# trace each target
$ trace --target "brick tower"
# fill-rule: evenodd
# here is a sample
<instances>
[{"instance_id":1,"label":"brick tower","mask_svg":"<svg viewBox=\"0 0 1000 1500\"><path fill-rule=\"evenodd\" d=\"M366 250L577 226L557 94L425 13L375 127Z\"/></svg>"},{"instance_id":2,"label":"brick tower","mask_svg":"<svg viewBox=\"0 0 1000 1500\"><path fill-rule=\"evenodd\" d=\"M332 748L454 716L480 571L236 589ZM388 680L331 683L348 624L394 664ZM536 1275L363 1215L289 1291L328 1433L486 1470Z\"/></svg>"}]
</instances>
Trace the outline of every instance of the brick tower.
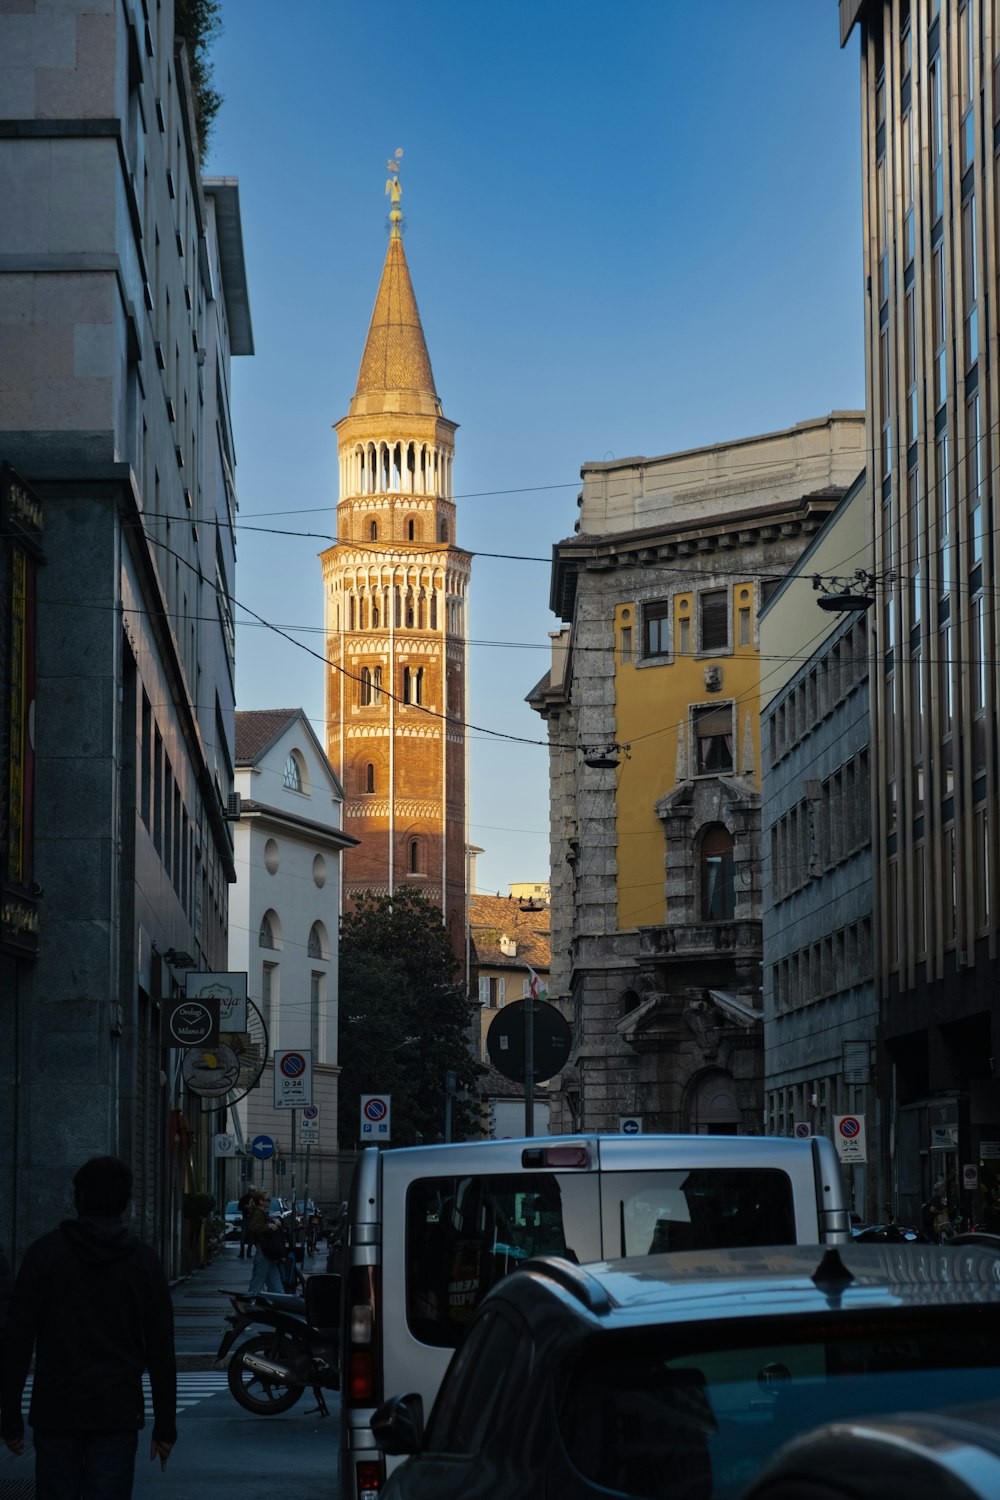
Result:
<instances>
[{"instance_id":1,"label":"brick tower","mask_svg":"<svg viewBox=\"0 0 1000 1500\"><path fill-rule=\"evenodd\" d=\"M455 545L456 519L452 480L456 424L443 417L403 246L397 159L387 189L392 197L388 250L349 414L336 423L340 477L336 544L322 554L328 670L326 701L328 755L345 789L345 829L361 841L344 855L344 903L365 889L390 894L402 888L418 889L442 908L456 954L465 952L467 812L467 598L471 558Z\"/></svg>"}]
</instances>

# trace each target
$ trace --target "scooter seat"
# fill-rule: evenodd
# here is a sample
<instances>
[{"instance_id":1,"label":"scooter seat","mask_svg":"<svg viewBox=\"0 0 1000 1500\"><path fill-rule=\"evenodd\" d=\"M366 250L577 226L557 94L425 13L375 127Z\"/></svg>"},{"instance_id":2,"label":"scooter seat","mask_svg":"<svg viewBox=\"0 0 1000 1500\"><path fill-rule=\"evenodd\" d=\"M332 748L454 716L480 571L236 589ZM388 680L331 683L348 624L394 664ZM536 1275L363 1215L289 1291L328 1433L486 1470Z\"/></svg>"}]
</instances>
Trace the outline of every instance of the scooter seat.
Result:
<instances>
[{"instance_id":1,"label":"scooter seat","mask_svg":"<svg viewBox=\"0 0 1000 1500\"><path fill-rule=\"evenodd\" d=\"M258 1305L270 1307L277 1311L282 1311L305 1316L305 1305L304 1300L300 1295L287 1293L276 1293L260 1292L251 1300Z\"/></svg>"}]
</instances>

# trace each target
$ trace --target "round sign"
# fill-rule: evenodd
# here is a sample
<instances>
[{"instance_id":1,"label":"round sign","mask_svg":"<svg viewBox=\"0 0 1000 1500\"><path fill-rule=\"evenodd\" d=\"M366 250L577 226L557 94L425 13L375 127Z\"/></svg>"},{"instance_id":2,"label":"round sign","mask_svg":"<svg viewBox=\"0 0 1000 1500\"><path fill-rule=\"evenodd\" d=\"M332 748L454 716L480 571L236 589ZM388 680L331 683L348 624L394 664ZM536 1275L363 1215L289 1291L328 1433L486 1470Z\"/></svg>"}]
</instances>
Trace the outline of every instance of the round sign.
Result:
<instances>
[{"instance_id":1,"label":"round sign","mask_svg":"<svg viewBox=\"0 0 1000 1500\"><path fill-rule=\"evenodd\" d=\"M240 1071L240 1060L232 1048L224 1043L207 1048L190 1047L186 1050L182 1066L182 1075L187 1086L192 1092L202 1097L219 1098L227 1094L238 1082Z\"/></svg>"},{"instance_id":2,"label":"round sign","mask_svg":"<svg viewBox=\"0 0 1000 1500\"><path fill-rule=\"evenodd\" d=\"M372 1098L367 1101L364 1107L364 1113L367 1119L375 1123L382 1121L385 1117L387 1112L387 1107L385 1101L380 1098Z\"/></svg>"},{"instance_id":3,"label":"round sign","mask_svg":"<svg viewBox=\"0 0 1000 1500\"><path fill-rule=\"evenodd\" d=\"M273 1155L275 1148L275 1142L270 1136L263 1134L255 1137L251 1144L251 1151L255 1158L265 1160Z\"/></svg>"},{"instance_id":4,"label":"round sign","mask_svg":"<svg viewBox=\"0 0 1000 1500\"><path fill-rule=\"evenodd\" d=\"M840 1133L847 1139L853 1139L858 1136L861 1128L860 1122L856 1117L846 1116L841 1119L839 1126Z\"/></svg>"},{"instance_id":5,"label":"round sign","mask_svg":"<svg viewBox=\"0 0 1000 1500\"><path fill-rule=\"evenodd\" d=\"M308 1105L303 1108L302 1113L303 1119L309 1121L317 1119L319 1114L318 1106L313 1105Z\"/></svg>"},{"instance_id":6,"label":"round sign","mask_svg":"<svg viewBox=\"0 0 1000 1500\"><path fill-rule=\"evenodd\" d=\"M305 1073L306 1067L305 1059L301 1054L294 1052L288 1052L282 1057L280 1065L281 1071L287 1078L298 1079Z\"/></svg>"},{"instance_id":7,"label":"round sign","mask_svg":"<svg viewBox=\"0 0 1000 1500\"><path fill-rule=\"evenodd\" d=\"M533 1036L533 1063L532 1078L535 1083L548 1080L561 1070L569 1058L571 1047L570 1028L559 1010L548 1002L532 1002ZM488 1030L486 1041L488 1055L493 1066L506 1077L517 1082L525 1082L525 1062L526 1002L520 1001L506 1006L498 1012Z\"/></svg>"},{"instance_id":8,"label":"round sign","mask_svg":"<svg viewBox=\"0 0 1000 1500\"><path fill-rule=\"evenodd\" d=\"M811 1133L811 1126L806 1122L796 1122L794 1125L793 1134L796 1139L804 1139L810 1137Z\"/></svg>"},{"instance_id":9,"label":"round sign","mask_svg":"<svg viewBox=\"0 0 1000 1500\"><path fill-rule=\"evenodd\" d=\"M623 1122L621 1128L623 1133L633 1135L639 1133L639 1121L633 1118L629 1118Z\"/></svg>"},{"instance_id":10,"label":"round sign","mask_svg":"<svg viewBox=\"0 0 1000 1500\"><path fill-rule=\"evenodd\" d=\"M169 1014L169 1029L172 1040L178 1046L195 1047L207 1042L216 1031L216 1023L209 1008L195 1001L186 1001L176 1006Z\"/></svg>"},{"instance_id":11,"label":"round sign","mask_svg":"<svg viewBox=\"0 0 1000 1500\"><path fill-rule=\"evenodd\" d=\"M979 1181L977 1164L963 1164L962 1173L962 1179L963 1189L967 1191L974 1191L978 1189Z\"/></svg>"}]
</instances>

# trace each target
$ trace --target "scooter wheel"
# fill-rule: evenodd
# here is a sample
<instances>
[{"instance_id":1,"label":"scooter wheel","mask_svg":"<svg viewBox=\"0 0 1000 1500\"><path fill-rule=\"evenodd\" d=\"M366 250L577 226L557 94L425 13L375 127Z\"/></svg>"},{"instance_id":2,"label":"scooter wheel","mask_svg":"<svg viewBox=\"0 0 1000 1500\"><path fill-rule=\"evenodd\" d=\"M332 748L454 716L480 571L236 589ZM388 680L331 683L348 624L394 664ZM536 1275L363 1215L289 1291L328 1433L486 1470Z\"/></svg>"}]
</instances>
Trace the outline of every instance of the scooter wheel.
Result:
<instances>
[{"instance_id":1,"label":"scooter wheel","mask_svg":"<svg viewBox=\"0 0 1000 1500\"><path fill-rule=\"evenodd\" d=\"M227 1375L230 1390L236 1402L249 1412L260 1415L274 1415L286 1412L296 1404L304 1393L304 1386L287 1384L250 1369L244 1364L244 1356L253 1355L280 1363L288 1363L294 1356L294 1348L276 1333L250 1339L235 1349L229 1361Z\"/></svg>"}]
</instances>

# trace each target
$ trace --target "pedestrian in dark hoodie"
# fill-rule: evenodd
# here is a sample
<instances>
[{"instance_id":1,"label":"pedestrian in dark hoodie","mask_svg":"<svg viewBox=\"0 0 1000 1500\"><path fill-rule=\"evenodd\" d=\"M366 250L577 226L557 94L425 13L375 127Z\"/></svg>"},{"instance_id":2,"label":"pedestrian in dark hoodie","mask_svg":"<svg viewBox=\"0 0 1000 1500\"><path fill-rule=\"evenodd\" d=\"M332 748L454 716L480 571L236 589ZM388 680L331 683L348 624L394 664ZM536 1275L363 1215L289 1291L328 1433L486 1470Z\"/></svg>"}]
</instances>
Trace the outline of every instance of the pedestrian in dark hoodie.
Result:
<instances>
[{"instance_id":1,"label":"pedestrian in dark hoodie","mask_svg":"<svg viewBox=\"0 0 1000 1500\"><path fill-rule=\"evenodd\" d=\"M34 1242L26 1252L16 1278L10 1316L0 1347L0 1436L14 1454L24 1451L22 1394L34 1350L35 1371L28 1419L34 1431L37 1500L130 1500L139 1430L145 1424L141 1373L149 1369L154 1415L150 1456L164 1467L176 1439L176 1379L172 1309L167 1281L156 1253L127 1231L121 1219L131 1197L132 1175L126 1163L107 1156L85 1162L73 1179L78 1217Z\"/></svg>"}]
</instances>

